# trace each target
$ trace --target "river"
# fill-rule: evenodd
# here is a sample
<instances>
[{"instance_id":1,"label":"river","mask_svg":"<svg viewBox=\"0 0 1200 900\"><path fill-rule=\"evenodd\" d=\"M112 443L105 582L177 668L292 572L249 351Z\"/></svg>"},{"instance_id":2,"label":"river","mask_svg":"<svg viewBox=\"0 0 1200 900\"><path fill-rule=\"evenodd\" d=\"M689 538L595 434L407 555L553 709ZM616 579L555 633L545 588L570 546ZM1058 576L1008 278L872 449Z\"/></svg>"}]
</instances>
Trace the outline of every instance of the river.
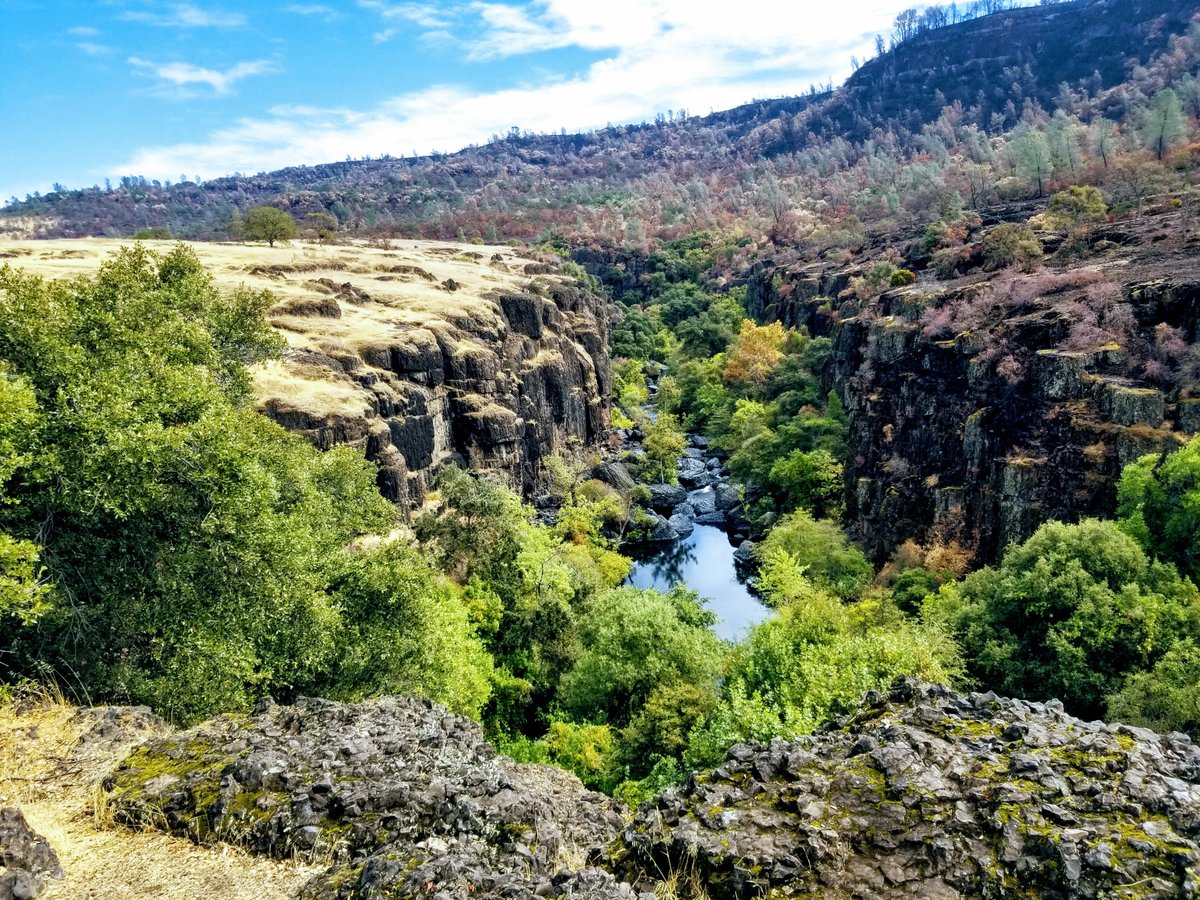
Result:
<instances>
[{"instance_id":1,"label":"river","mask_svg":"<svg viewBox=\"0 0 1200 900\"><path fill-rule=\"evenodd\" d=\"M628 583L641 588L656 588L665 591L679 583L699 593L717 617L713 630L723 639L737 641L745 637L752 626L763 620L770 614L770 610L750 592L738 574L734 558L734 548L723 529L711 525L697 525L691 534L668 543L626 548L625 552L636 561Z\"/></svg>"}]
</instances>

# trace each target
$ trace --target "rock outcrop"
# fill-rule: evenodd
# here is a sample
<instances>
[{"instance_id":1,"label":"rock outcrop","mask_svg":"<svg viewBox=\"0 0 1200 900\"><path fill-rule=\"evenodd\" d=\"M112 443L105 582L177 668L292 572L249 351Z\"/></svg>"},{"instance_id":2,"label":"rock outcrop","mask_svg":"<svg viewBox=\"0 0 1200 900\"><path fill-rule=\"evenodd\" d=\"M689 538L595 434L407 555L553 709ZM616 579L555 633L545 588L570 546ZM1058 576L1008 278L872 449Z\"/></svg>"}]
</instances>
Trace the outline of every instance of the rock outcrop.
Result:
<instances>
[{"instance_id":1,"label":"rock outcrop","mask_svg":"<svg viewBox=\"0 0 1200 900\"><path fill-rule=\"evenodd\" d=\"M1096 254L1089 267L1047 269L1035 275L982 272L895 289L863 303L849 286L858 269L821 264L765 265L751 279L748 304L754 317L802 327L833 342L824 385L840 395L850 419L849 454L845 467L847 521L853 534L878 561L909 537L955 540L977 551L977 562L990 562L1011 542L1024 540L1044 521L1112 516L1121 468L1141 455L1174 449L1200 431L1194 364L1179 350L1200 340L1200 276L1175 251L1177 220L1169 213L1140 223L1141 235L1093 234L1097 247L1118 236L1126 246ZM1121 325L1088 330L1087 319L1103 315ZM1174 359L1163 365L1165 338L1175 342Z\"/></svg>"},{"instance_id":2,"label":"rock outcrop","mask_svg":"<svg viewBox=\"0 0 1200 900\"><path fill-rule=\"evenodd\" d=\"M634 895L607 873L586 868L588 850L609 843L622 825L622 808L613 800L585 790L575 777L551 766L519 765L497 754L474 723L421 700L388 698L355 706L305 698L292 706L273 706L250 717L224 716L186 732L146 743L103 782L115 820L136 827L152 825L201 841L220 838L278 858L302 853L332 864L299 893L304 900L425 896L519 898L542 896L611 899Z\"/></svg>"},{"instance_id":3,"label":"rock outcrop","mask_svg":"<svg viewBox=\"0 0 1200 900\"><path fill-rule=\"evenodd\" d=\"M627 820L621 804L583 789L575 777L550 767L516 763L495 753L475 724L422 700L393 698L353 705L309 699L243 716L227 716L139 747L103 782L109 807L120 824L157 827L200 841L222 838L263 854L330 860L330 866L298 892L300 900L353 900L384 897L647 898L660 895L668 882L683 898L692 884L710 898L1009 898L1192 897L1200 890L1200 749L1186 736L1074 719L1057 703L1028 703L987 693L963 695L917 681L901 681L885 693L869 692L859 710L810 737L734 746L723 765L664 792Z\"/></svg>"},{"instance_id":4,"label":"rock outcrop","mask_svg":"<svg viewBox=\"0 0 1200 900\"><path fill-rule=\"evenodd\" d=\"M0 809L0 900L32 900L44 891L48 879L63 878L63 873L57 855L45 838L32 830L19 810L11 808Z\"/></svg>"},{"instance_id":5,"label":"rock outcrop","mask_svg":"<svg viewBox=\"0 0 1200 900\"><path fill-rule=\"evenodd\" d=\"M996 898L1192 897L1200 888L1200 749L1182 734L1160 736L1142 729L1083 722L1064 714L1060 703L1026 703L989 694L958 695L939 687L905 681L885 694L869 694L861 711L809 738L735 746L723 766L664 793L639 811L609 861L631 879L645 879L645 873L675 872L702 883L712 900L753 897Z\"/></svg>"}]
</instances>

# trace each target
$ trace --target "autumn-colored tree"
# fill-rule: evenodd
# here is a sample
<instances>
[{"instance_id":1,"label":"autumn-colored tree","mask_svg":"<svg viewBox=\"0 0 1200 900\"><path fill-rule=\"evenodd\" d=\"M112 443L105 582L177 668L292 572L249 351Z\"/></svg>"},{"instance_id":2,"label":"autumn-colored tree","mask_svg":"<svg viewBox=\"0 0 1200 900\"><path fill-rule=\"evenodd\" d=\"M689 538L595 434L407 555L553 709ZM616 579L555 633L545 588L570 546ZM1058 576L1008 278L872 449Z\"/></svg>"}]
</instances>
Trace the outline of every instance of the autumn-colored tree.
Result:
<instances>
[{"instance_id":1,"label":"autumn-colored tree","mask_svg":"<svg viewBox=\"0 0 1200 900\"><path fill-rule=\"evenodd\" d=\"M746 319L742 324L741 328L727 355L723 378L728 383L748 385L762 385L767 382L783 358L783 346L786 336L783 326L777 321L761 327Z\"/></svg>"}]
</instances>

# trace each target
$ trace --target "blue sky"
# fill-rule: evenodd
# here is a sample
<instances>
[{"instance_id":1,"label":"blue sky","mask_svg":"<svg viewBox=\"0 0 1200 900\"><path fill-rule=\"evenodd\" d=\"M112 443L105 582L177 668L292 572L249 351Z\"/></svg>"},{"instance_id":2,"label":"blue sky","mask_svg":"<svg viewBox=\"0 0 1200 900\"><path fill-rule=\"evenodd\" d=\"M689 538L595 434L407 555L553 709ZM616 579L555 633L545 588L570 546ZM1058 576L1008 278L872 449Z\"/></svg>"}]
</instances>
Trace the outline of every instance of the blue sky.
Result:
<instances>
[{"instance_id":1,"label":"blue sky","mask_svg":"<svg viewBox=\"0 0 1200 900\"><path fill-rule=\"evenodd\" d=\"M846 77L851 56L867 57L874 39L911 0L840 0L836 3L685 0L470 0L444 3L316 0L168 2L164 0L0 0L5 47L0 56L0 109L5 125L0 151L0 202L61 183L78 188L130 173L161 180L256 172L355 157L453 151L515 126L535 131L582 130L683 109L699 115L761 97L803 93L811 83Z\"/></svg>"}]
</instances>

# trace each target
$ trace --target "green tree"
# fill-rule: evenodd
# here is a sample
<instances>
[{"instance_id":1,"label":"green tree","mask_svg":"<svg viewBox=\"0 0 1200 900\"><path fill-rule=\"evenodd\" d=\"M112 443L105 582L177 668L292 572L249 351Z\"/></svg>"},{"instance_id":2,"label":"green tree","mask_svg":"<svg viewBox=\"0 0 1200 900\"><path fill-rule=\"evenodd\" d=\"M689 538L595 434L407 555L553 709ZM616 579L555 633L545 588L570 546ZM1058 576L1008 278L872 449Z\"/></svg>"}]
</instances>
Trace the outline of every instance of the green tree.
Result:
<instances>
[{"instance_id":1,"label":"green tree","mask_svg":"<svg viewBox=\"0 0 1200 900\"><path fill-rule=\"evenodd\" d=\"M1137 543L1113 523L1088 519L1076 525L1046 523L1026 542L1007 551L999 567L981 569L926 600L926 612L933 620L949 622L959 636L971 671L987 686L1014 696L1047 699L1058 697L1078 715L1096 718L1104 713L1105 698L1119 690L1126 675L1151 667L1182 635L1195 634L1200 621L1200 599L1194 586L1169 565L1150 561Z\"/></svg>"},{"instance_id":2,"label":"green tree","mask_svg":"<svg viewBox=\"0 0 1200 900\"><path fill-rule=\"evenodd\" d=\"M1178 731L1187 732L1195 738L1200 737L1200 649L1193 638L1186 638L1175 644L1150 671L1134 673L1126 681L1120 691L1108 698L1108 719L1149 727L1161 732Z\"/></svg>"},{"instance_id":3,"label":"green tree","mask_svg":"<svg viewBox=\"0 0 1200 900\"><path fill-rule=\"evenodd\" d=\"M477 717L489 696L493 661L478 637L459 589L435 568L421 552L400 542L391 542L377 549L342 558L340 568L332 577L329 588L337 603L343 624L336 636L339 649L327 683L332 694L353 699L375 693L408 693L426 696L464 714Z\"/></svg>"},{"instance_id":4,"label":"green tree","mask_svg":"<svg viewBox=\"0 0 1200 900\"><path fill-rule=\"evenodd\" d=\"M1195 438L1188 445L1165 457L1157 454L1144 456L1124 468L1118 487L1118 516L1124 529L1136 539L1145 550L1173 563L1194 579L1200 578L1200 438Z\"/></svg>"},{"instance_id":5,"label":"green tree","mask_svg":"<svg viewBox=\"0 0 1200 900\"><path fill-rule=\"evenodd\" d=\"M1024 172L1037 186L1037 198L1045 196L1045 183L1052 173L1053 164L1049 145L1044 135L1036 129L1024 124L1015 134L1017 150Z\"/></svg>"},{"instance_id":6,"label":"green tree","mask_svg":"<svg viewBox=\"0 0 1200 900\"><path fill-rule=\"evenodd\" d=\"M644 435L642 447L645 452L645 468L657 482L673 483L677 480L676 467L685 447L686 438L677 418L662 411L651 421L647 421L643 427Z\"/></svg>"},{"instance_id":7,"label":"green tree","mask_svg":"<svg viewBox=\"0 0 1200 900\"><path fill-rule=\"evenodd\" d=\"M286 242L299 236L299 230L293 218L283 210L269 206L259 206L248 211L241 223L241 236L248 241L267 242L271 248L277 241Z\"/></svg>"},{"instance_id":8,"label":"green tree","mask_svg":"<svg viewBox=\"0 0 1200 900\"><path fill-rule=\"evenodd\" d=\"M581 621L582 652L574 666L563 678L559 696L565 708L581 721L606 721L618 727L627 724L657 688L681 683L704 686L715 684L722 655L722 643L711 630L713 616L688 592L677 589L667 594L624 586L603 595Z\"/></svg>"},{"instance_id":9,"label":"green tree","mask_svg":"<svg viewBox=\"0 0 1200 900\"><path fill-rule=\"evenodd\" d=\"M1186 123L1181 102L1174 90L1167 88L1155 94L1143 116L1141 130L1149 148L1156 156L1157 160L1162 161L1173 146L1186 132Z\"/></svg>"},{"instance_id":10,"label":"green tree","mask_svg":"<svg viewBox=\"0 0 1200 900\"><path fill-rule=\"evenodd\" d=\"M51 607L30 624L0 618L0 640L12 652L6 661L19 670L44 664L56 671L74 671L98 698L149 703L168 716L186 720L249 705L258 693L308 686L336 656L337 604L326 591L326 567L353 536L367 529L390 527L396 514L374 488L374 467L350 450L322 454L250 408L246 363L274 354L279 342L262 317L272 298L244 290L222 297L191 251L181 246L161 256L137 245L107 260L96 277L48 283L8 267L0 270L0 357L34 397L39 426L26 433L28 461L7 478L8 503L0 507L0 531L17 540L42 544L40 563L53 586Z\"/></svg>"},{"instance_id":11,"label":"green tree","mask_svg":"<svg viewBox=\"0 0 1200 900\"><path fill-rule=\"evenodd\" d=\"M783 518L771 531L757 549L759 560L764 561L782 552L788 554L803 571L807 579L819 587L842 599L857 599L873 577L873 567L860 550L850 543L836 521L818 520L805 510L798 510Z\"/></svg>"}]
</instances>

